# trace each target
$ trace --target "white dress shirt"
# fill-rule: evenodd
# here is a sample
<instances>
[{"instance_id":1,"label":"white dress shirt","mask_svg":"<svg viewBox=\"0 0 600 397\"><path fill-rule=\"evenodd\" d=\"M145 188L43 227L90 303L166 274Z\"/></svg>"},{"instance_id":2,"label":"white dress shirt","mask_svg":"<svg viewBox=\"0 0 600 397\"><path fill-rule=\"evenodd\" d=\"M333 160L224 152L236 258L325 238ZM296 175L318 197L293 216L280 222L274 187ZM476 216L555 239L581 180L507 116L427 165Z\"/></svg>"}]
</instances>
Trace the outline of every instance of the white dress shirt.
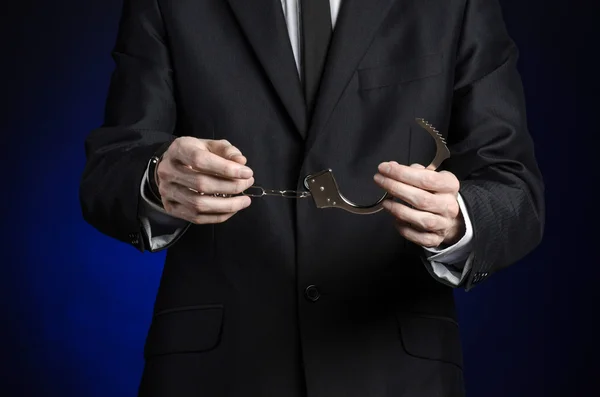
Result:
<instances>
[{"instance_id":1,"label":"white dress shirt","mask_svg":"<svg viewBox=\"0 0 600 397\"><path fill-rule=\"evenodd\" d=\"M424 248L425 255L428 259L425 265L433 275L453 285L459 285L468 273L472 260L471 244L473 233L472 226L462 197L458 195L457 199L465 222L465 234L457 243L442 250ZM147 183L148 171L146 171L141 187L141 193L142 199L140 211L140 219L151 244L150 250L155 251L165 247L187 229L189 223L183 220L169 216L161 206L151 200ZM287 28L297 67L299 72L301 63L300 0L281 0L284 15L287 24ZM330 0L332 27L335 28L342 0Z\"/></svg>"}]
</instances>

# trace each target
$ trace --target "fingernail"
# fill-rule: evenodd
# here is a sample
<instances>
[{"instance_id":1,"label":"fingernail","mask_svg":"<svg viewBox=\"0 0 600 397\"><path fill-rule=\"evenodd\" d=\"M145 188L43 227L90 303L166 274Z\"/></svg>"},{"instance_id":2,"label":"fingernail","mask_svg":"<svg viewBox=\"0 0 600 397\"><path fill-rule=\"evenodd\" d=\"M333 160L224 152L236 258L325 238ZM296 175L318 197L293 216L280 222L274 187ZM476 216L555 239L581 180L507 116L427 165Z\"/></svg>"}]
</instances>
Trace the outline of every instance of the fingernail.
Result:
<instances>
[{"instance_id":1,"label":"fingernail","mask_svg":"<svg viewBox=\"0 0 600 397\"><path fill-rule=\"evenodd\" d=\"M378 168L381 172L385 173L389 173L391 169L391 164L388 162L383 162L385 163L381 163Z\"/></svg>"},{"instance_id":2,"label":"fingernail","mask_svg":"<svg viewBox=\"0 0 600 397\"><path fill-rule=\"evenodd\" d=\"M383 183L384 179L383 175L377 174L374 176L374 180L378 183Z\"/></svg>"},{"instance_id":3,"label":"fingernail","mask_svg":"<svg viewBox=\"0 0 600 397\"><path fill-rule=\"evenodd\" d=\"M382 207L386 209L387 210L389 210L391 207L391 202L388 200L384 200L382 203Z\"/></svg>"},{"instance_id":4,"label":"fingernail","mask_svg":"<svg viewBox=\"0 0 600 397\"><path fill-rule=\"evenodd\" d=\"M251 169L247 168L241 168L239 174L241 178L247 179L253 176L253 173Z\"/></svg>"}]
</instances>

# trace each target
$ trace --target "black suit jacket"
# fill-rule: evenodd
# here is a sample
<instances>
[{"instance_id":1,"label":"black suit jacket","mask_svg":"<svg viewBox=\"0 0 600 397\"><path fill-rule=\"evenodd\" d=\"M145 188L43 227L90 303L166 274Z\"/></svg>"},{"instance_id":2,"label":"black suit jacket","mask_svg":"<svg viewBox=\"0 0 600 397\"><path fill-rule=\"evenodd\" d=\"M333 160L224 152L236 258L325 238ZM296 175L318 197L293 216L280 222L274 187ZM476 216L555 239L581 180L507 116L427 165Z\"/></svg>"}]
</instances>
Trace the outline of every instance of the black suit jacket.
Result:
<instances>
[{"instance_id":1,"label":"black suit jacket","mask_svg":"<svg viewBox=\"0 0 600 397\"><path fill-rule=\"evenodd\" d=\"M344 193L353 201L366 204L375 201L382 193L371 180L380 162L394 160L404 164L431 161L436 147L431 138L413 122L417 116L427 119L446 136L453 156L441 167L457 174L474 229L474 257L472 270L463 287L468 289L529 253L541 239L544 215L543 186L527 127L523 91L516 67L517 50L506 32L497 0L343 0L313 118L307 119L302 92L279 0L126 0L114 53L116 65L107 102L105 123L86 138L87 163L81 183L81 202L85 219L104 234L144 250L149 248L138 218L139 188L148 160L180 135L229 140L245 154L260 186L301 190L304 175L331 167ZM462 359L452 288L432 278L422 263L423 250L400 238L388 213L360 217L337 209L317 210L311 200L263 198L221 225L193 225L169 248L145 350L146 365L140 389L141 396L308 396L312 397L463 396Z\"/></svg>"}]
</instances>

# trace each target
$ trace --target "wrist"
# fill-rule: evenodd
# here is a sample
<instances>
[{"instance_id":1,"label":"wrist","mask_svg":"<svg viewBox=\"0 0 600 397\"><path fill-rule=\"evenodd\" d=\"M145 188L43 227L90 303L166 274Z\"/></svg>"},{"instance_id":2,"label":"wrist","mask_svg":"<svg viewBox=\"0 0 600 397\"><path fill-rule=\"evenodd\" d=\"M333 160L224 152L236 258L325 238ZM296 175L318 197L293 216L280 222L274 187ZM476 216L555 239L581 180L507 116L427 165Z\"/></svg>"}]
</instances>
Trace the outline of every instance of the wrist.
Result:
<instances>
[{"instance_id":1,"label":"wrist","mask_svg":"<svg viewBox=\"0 0 600 397\"><path fill-rule=\"evenodd\" d=\"M161 160L162 160L162 156L153 156L150 161L148 172L148 182L150 190L154 197L156 199L160 202L162 201L161 196L159 192L159 180L157 170Z\"/></svg>"},{"instance_id":2,"label":"wrist","mask_svg":"<svg viewBox=\"0 0 600 397\"><path fill-rule=\"evenodd\" d=\"M153 196L159 203L163 201L159 192L159 186L158 167L163 158L164 155L167 151L175 139L174 135L172 138L165 142L154 152L152 157L150 160L148 167L147 182L150 190Z\"/></svg>"}]
</instances>

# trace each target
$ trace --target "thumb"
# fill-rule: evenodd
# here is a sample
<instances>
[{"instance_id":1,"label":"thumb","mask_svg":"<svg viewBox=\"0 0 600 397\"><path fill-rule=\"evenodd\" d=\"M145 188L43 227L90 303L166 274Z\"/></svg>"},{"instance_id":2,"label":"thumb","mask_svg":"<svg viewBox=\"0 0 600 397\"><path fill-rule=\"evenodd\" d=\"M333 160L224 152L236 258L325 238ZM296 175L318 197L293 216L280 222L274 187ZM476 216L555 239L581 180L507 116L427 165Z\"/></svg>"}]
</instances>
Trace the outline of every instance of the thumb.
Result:
<instances>
[{"instance_id":1,"label":"thumb","mask_svg":"<svg viewBox=\"0 0 600 397\"><path fill-rule=\"evenodd\" d=\"M423 169L426 168L422 165L417 163L414 163L409 166L413 168Z\"/></svg>"},{"instance_id":2,"label":"thumb","mask_svg":"<svg viewBox=\"0 0 600 397\"><path fill-rule=\"evenodd\" d=\"M232 156L229 159L242 165L246 165L247 161L247 158L241 154L236 154Z\"/></svg>"},{"instance_id":3,"label":"thumb","mask_svg":"<svg viewBox=\"0 0 600 397\"><path fill-rule=\"evenodd\" d=\"M206 146L211 152L224 158L238 163L244 165L245 165L247 161L246 157L242 155L241 151L236 147L232 145L229 141L225 140L213 140Z\"/></svg>"}]
</instances>

